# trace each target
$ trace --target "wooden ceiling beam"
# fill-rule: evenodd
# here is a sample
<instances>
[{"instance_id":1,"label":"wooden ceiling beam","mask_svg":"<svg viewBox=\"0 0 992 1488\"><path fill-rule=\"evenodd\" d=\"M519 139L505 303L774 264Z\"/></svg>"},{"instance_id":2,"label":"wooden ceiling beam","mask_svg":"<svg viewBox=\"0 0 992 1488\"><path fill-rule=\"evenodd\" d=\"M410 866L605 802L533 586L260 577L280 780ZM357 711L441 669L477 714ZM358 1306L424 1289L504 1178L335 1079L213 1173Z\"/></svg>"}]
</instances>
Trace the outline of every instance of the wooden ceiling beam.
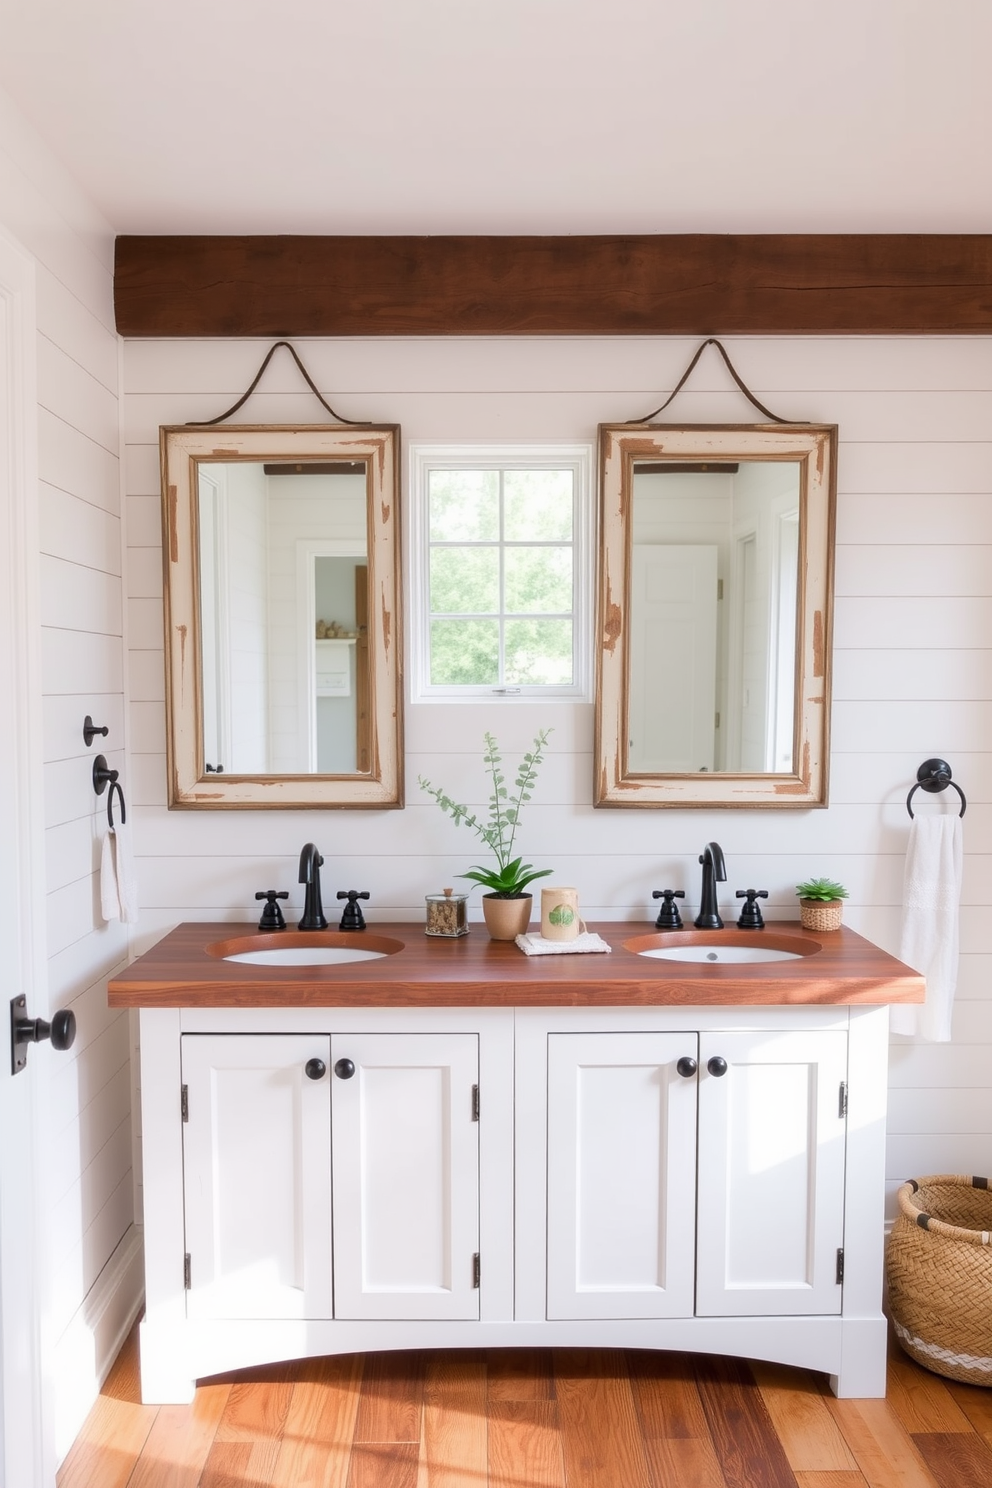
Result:
<instances>
[{"instance_id":1,"label":"wooden ceiling beam","mask_svg":"<svg viewBox=\"0 0 992 1488\"><path fill-rule=\"evenodd\" d=\"M807 334L989 334L992 330L992 235L820 235L768 235L333 237L311 236L121 236L116 243L115 302L118 331L128 337Z\"/></svg>"}]
</instances>

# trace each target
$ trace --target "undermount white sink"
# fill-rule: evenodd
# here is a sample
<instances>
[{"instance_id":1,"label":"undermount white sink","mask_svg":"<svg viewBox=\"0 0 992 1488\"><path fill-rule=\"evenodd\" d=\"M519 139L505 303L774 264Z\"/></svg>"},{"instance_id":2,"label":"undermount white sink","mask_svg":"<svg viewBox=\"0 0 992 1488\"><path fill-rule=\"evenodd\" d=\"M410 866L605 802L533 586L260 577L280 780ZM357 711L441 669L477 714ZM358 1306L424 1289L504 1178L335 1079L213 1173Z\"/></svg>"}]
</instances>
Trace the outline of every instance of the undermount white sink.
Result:
<instances>
[{"instance_id":1,"label":"undermount white sink","mask_svg":"<svg viewBox=\"0 0 992 1488\"><path fill-rule=\"evenodd\" d=\"M729 945L717 948L711 945L688 944L684 946L643 949L637 953L643 956L681 962L731 964L750 964L801 959L803 952L776 949L762 946L743 946Z\"/></svg>"},{"instance_id":2,"label":"undermount white sink","mask_svg":"<svg viewBox=\"0 0 992 1488\"><path fill-rule=\"evenodd\" d=\"M374 932L342 932L335 930L301 932L286 930L235 937L208 945L206 949L208 955L225 961L270 968L326 967L379 960L403 949L403 942Z\"/></svg>"},{"instance_id":3,"label":"undermount white sink","mask_svg":"<svg viewBox=\"0 0 992 1488\"><path fill-rule=\"evenodd\" d=\"M389 952L355 947L330 947L274 948L248 951L225 955L222 960L264 966L322 966L375 960L385 957Z\"/></svg>"},{"instance_id":4,"label":"undermount white sink","mask_svg":"<svg viewBox=\"0 0 992 1488\"><path fill-rule=\"evenodd\" d=\"M747 966L786 961L799 961L814 955L822 949L820 943L811 937L779 931L742 931L737 928L703 932L687 928L680 931L664 931L636 937L625 943L625 949L644 957L680 963L691 963L701 967L728 965Z\"/></svg>"}]
</instances>

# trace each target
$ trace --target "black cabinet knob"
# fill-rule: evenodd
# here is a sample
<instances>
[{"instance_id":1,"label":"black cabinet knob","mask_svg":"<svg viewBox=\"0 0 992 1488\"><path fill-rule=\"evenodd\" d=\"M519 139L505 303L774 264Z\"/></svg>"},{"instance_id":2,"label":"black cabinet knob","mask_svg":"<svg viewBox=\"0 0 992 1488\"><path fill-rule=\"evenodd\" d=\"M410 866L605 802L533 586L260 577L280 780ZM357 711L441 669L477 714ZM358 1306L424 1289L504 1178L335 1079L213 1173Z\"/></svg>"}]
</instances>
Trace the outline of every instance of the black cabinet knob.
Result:
<instances>
[{"instance_id":1,"label":"black cabinet knob","mask_svg":"<svg viewBox=\"0 0 992 1488\"><path fill-rule=\"evenodd\" d=\"M685 1078L689 1078L695 1075L697 1071L697 1061L693 1058L689 1056L683 1056L677 1061L676 1068L679 1075Z\"/></svg>"},{"instance_id":2,"label":"black cabinet knob","mask_svg":"<svg viewBox=\"0 0 992 1488\"><path fill-rule=\"evenodd\" d=\"M305 1064L305 1073L308 1078L315 1081L322 1079L326 1073L326 1065L323 1060L316 1058L312 1058Z\"/></svg>"},{"instance_id":3,"label":"black cabinet knob","mask_svg":"<svg viewBox=\"0 0 992 1488\"><path fill-rule=\"evenodd\" d=\"M353 1077L356 1067L353 1061L347 1058L341 1058L335 1064L334 1071L337 1076L342 1079L349 1079Z\"/></svg>"},{"instance_id":4,"label":"black cabinet knob","mask_svg":"<svg viewBox=\"0 0 992 1488\"><path fill-rule=\"evenodd\" d=\"M728 1066L726 1059L721 1056L715 1055L710 1058L707 1063L707 1068L710 1074L717 1077L722 1077L727 1072Z\"/></svg>"}]
</instances>

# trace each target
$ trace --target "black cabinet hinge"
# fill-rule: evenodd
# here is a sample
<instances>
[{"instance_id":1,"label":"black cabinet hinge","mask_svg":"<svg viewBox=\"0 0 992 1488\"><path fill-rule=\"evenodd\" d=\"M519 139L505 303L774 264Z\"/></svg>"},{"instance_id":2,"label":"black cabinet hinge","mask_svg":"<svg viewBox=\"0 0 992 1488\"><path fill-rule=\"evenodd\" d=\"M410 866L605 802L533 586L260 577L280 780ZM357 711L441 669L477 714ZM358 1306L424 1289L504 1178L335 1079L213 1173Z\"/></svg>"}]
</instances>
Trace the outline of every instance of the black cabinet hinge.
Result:
<instances>
[{"instance_id":1,"label":"black cabinet hinge","mask_svg":"<svg viewBox=\"0 0 992 1488\"><path fill-rule=\"evenodd\" d=\"M184 1258L183 1272L184 1280L184 1290L191 1290L191 1257L190 1253L185 1253Z\"/></svg>"},{"instance_id":2,"label":"black cabinet hinge","mask_svg":"<svg viewBox=\"0 0 992 1488\"><path fill-rule=\"evenodd\" d=\"M838 1248L836 1254L836 1283L839 1285L843 1283L844 1277L844 1248Z\"/></svg>"},{"instance_id":3,"label":"black cabinet hinge","mask_svg":"<svg viewBox=\"0 0 992 1488\"><path fill-rule=\"evenodd\" d=\"M480 1101L479 1084L472 1085L472 1121L479 1121L480 1117Z\"/></svg>"},{"instance_id":4,"label":"black cabinet hinge","mask_svg":"<svg viewBox=\"0 0 992 1488\"><path fill-rule=\"evenodd\" d=\"M473 1289L480 1289L481 1281L481 1268L480 1253L473 1253Z\"/></svg>"},{"instance_id":5,"label":"black cabinet hinge","mask_svg":"<svg viewBox=\"0 0 992 1488\"><path fill-rule=\"evenodd\" d=\"M181 1087L181 1118L184 1123L188 1122L189 1116L188 1085L184 1084Z\"/></svg>"},{"instance_id":6,"label":"black cabinet hinge","mask_svg":"<svg viewBox=\"0 0 992 1488\"><path fill-rule=\"evenodd\" d=\"M841 1082L839 1089L839 1097L838 1116L841 1118L846 1118L848 1113L848 1087L847 1082Z\"/></svg>"}]
</instances>

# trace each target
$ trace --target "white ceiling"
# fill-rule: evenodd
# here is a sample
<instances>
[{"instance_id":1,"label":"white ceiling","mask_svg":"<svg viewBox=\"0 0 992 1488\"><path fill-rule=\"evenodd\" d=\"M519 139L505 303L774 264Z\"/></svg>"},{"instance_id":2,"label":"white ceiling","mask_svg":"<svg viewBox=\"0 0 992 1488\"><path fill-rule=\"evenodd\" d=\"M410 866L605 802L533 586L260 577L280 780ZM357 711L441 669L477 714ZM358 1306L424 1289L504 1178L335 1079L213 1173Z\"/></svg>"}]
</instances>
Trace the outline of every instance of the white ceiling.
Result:
<instances>
[{"instance_id":1,"label":"white ceiling","mask_svg":"<svg viewBox=\"0 0 992 1488\"><path fill-rule=\"evenodd\" d=\"M753 231L992 231L992 4L985 0L571 0L0 0L0 81L118 232L431 233Z\"/></svg>"}]
</instances>

